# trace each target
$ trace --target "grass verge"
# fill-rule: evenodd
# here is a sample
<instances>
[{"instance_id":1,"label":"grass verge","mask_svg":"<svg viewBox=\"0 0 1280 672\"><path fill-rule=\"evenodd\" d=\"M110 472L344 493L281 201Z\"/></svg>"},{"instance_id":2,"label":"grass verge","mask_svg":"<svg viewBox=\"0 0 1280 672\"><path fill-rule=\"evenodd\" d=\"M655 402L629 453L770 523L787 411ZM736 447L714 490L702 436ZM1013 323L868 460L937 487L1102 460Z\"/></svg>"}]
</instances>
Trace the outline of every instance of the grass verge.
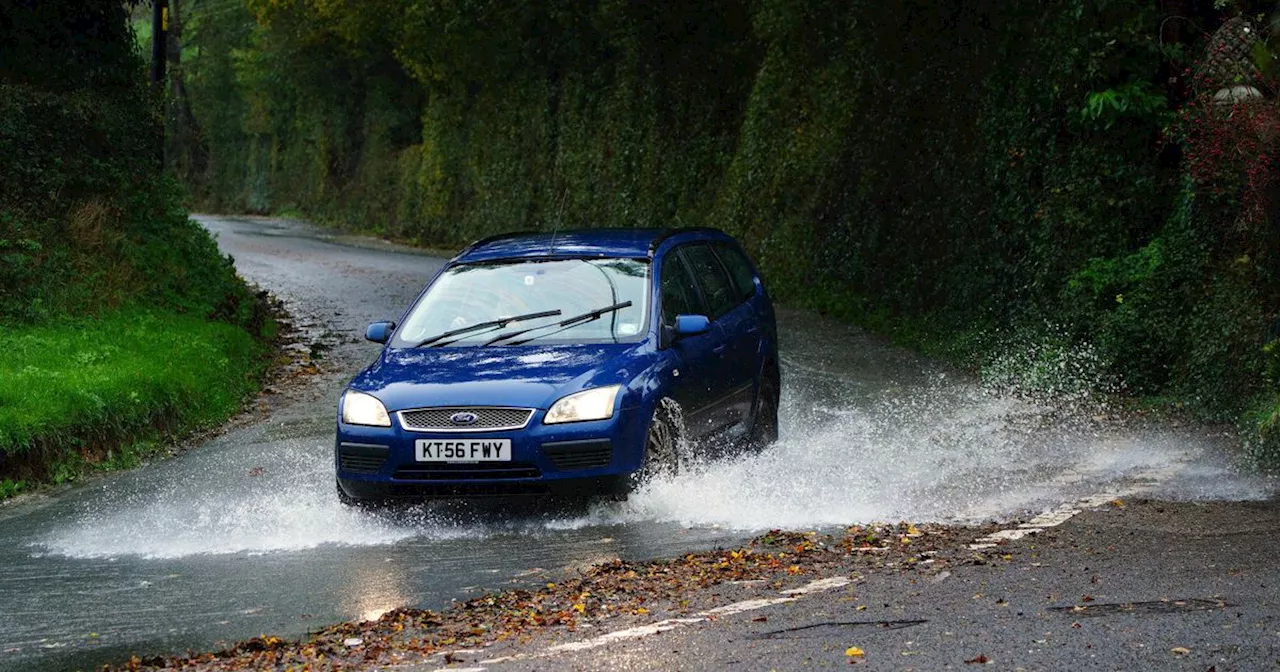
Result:
<instances>
[{"instance_id":1,"label":"grass verge","mask_svg":"<svg viewBox=\"0 0 1280 672\"><path fill-rule=\"evenodd\" d=\"M0 331L0 472L0 500L45 482L59 483L77 479L91 469L131 468L162 448L164 438L216 425L236 413L245 397L256 390L265 364L265 346L244 330L228 324L142 308L120 308L96 318L69 319L33 326L13 327Z\"/></svg>"}]
</instances>

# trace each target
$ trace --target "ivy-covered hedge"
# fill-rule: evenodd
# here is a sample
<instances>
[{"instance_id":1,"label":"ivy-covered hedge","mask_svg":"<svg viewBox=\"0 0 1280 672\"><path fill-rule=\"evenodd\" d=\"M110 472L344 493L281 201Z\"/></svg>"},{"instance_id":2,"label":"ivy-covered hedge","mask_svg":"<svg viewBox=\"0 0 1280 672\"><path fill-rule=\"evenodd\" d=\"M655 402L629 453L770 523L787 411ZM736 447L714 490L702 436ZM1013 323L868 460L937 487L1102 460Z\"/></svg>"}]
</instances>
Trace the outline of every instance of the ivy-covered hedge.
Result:
<instances>
[{"instance_id":1,"label":"ivy-covered hedge","mask_svg":"<svg viewBox=\"0 0 1280 672\"><path fill-rule=\"evenodd\" d=\"M160 151L164 135L160 96L150 86L129 26L128 6L140 3L115 0L11 0L0 14L0 277L0 495L0 500L39 482L71 480L89 466L129 467L143 456L141 445L219 422L232 414L261 377L265 344L274 330L263 304L236 275L231 260L220 252L210 234L186 216L180 184L164 174Z\"/></svg>"},{"instance_id":2,"label":"ivy-covered hedge","mask_svg":"<svg viewBox=\"0 0 1280 672\"><path fill-rule=\"evenodd\" d=\"M163 128L158 95L147 85L144 66L133 41L124 4L117 1L74 2L19 0L0 24L6 55L0 70L0 293L0 323L33 323L68 315L82 315L134 303L247 325L256 320L250 295L208 233L187 217L178 183L163 175L160 156Z\"/></svg>"},{"instance_id":3,"label":"ivy-covered hedge","mask_svg":"<svg viewBox=\"0 0 1280 672\"><path fill-rule=\"evenodd\" d=\"M1276 209L1266 205L1251 216L1238 175L1225 163L1211 176L1189 170L1181 153L1200 149L1223 124L1195 115L1188 77L1208 33L1187 29L1181 42L1163 38L1169 24L1156 3L1104 0L987 3L925 0L711 0L673 4L610 0L507 3L490 0L375 0L359 3L247 0L243 11L191 11L187 30L202 52L187 81L208 145L211 168L191 179L193 191L211 207L301 211L368 231L428 244L455 244L498 231L572 226L717 225L741 237L755 253L779 297L884 328L924 344L965 343L969 351L990 354L1006 343L1001 334L1090 346L1104 375L1137 395L1173 397L1211 416L1228 417L1278 391L1263 346L1276 339L1280 294ZM1205 5L1193 19L1198 30L1211 31L1231 14ZM1269 176L1271 145L1261 146L1254 168ZM1271 2L1244 2L1246 13L1269 11Z\"/></svg>"}]
</instances>

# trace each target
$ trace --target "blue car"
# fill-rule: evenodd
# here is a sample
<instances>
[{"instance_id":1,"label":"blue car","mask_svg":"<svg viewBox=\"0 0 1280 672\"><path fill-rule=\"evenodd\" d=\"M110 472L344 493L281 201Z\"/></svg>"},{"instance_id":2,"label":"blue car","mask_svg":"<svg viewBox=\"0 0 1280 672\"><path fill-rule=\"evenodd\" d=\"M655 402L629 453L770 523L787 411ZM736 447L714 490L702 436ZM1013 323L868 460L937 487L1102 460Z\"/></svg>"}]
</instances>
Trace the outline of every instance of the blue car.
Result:
<instances>
[{"instance_id":1,"label":"blue car","mask_svg":"<svg viewBox=\"0 0 1280 672\"><path fill-rule=\"evenodd\" d=\"M738 242L715 229L604 229L503 235L476 242L447 263L398 321L370 324L365 338L385 344L377 359L354 378L339 401L335 461L339 497L348 504L390 500L523 495L621 495L653 475L677 470L686 450L713 454L731 447L764 446L776 440L780 385L774 310L758 272Z\"/></svg>"}]
</instances>

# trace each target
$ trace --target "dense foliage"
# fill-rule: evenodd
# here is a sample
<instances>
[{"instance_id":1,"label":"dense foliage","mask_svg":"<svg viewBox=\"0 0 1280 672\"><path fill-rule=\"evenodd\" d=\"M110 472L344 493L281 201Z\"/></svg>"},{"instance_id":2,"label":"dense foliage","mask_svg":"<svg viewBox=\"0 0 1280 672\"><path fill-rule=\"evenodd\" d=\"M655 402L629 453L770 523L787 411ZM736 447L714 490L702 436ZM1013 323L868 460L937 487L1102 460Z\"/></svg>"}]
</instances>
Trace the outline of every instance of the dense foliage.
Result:
<instances>
[{"instance_id":1,"label":"dense foliage","mask_svg":"<svg viewBox=\"0 0 1280 672\"><path fill-rule=\"evenodd\" d=\"M995 352L1009 343L1033 342L1042 354L1088 345L1104 377L1139 395L1169 397L1220 418L1276 395L1280 300L1280 234L1273 199L1275 88L1260 102L1223 106L1207 103L1189 76L1219 25L1239 10L1255 21L1270 2L1166 3L1195 10L1195 16L1165 15L1156 3L1104 0L993 2L843 0L709 0L678 4L610 0L510 3L493 0L248 0L193 4L188 14L188 85L210 159L207 170L188 176L195 194L211 207L302 211L369 231L429 244L455 244L497 231L575 226L716 225L743 237L782 298L890 329L924 343L965 342L970 352ZM1253 47L1260 79L1273 69L1266 41Z\"/></svg>"},{"instance_id":2,"label":"dense foliage","mask_svg":"<svg viewBox=\"0 0 1280 672\"><path fill-rule=\"evenodd\" d=\"M229 259L219 253L209 234L187 218L178 184L162 175L160 151L164 128L157 97L147 85L144 68L129 28L125 5L117 0L62 2L16 0L0 20L0 140L0 314L0 324L28 323L137 303L244 323L254 320L252 304Z\"/></svg>"},{"instance_id":3,"label":"dense foliage","mask_svg":"<svg viewBox=\"0 0 1280 672\"><path fill-rule=\"evenodd\" d=\"M72 479L89 465L131 466L144 443L226 419L258 381L264 347L250 333L265 337L272 328L263 305L236 276L231 260L220 253L209 233L187 217L178 183L164 174L161 153L164 126L160 96L150 87L129 24L127 5L119 0L10 0L0 14L0 192L0 438L0 499L39 481Z\"/></svg>"}]
</instances>

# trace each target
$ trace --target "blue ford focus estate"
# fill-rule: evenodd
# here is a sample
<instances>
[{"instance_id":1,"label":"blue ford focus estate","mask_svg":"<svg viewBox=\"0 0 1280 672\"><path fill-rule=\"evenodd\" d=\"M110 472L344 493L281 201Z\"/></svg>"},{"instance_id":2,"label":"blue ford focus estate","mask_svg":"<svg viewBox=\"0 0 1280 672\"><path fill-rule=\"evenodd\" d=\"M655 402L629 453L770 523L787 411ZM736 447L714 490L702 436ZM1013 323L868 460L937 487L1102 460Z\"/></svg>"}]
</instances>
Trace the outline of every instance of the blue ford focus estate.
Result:
<instances>
[{"instance_id":1,"label":"blue ford focus estate","mask_svg":"<svg viewBox=\"0 0 1280 672\"><path fill-rule=\"evenodd\" d=\"M551 233L509 234L478 241L448 262L398 321L370 324L365 337L385 345L377 359L353 379L339 401L335 462L339 497L347 504L394 499L523 495L607 495L624 493L650 475L677 470L684 448L715 453L729 446L764 446L776 439L780 384L774 310L755 267L732 237L715 229L608 229Z\"/></svg>"}]
</instances>

